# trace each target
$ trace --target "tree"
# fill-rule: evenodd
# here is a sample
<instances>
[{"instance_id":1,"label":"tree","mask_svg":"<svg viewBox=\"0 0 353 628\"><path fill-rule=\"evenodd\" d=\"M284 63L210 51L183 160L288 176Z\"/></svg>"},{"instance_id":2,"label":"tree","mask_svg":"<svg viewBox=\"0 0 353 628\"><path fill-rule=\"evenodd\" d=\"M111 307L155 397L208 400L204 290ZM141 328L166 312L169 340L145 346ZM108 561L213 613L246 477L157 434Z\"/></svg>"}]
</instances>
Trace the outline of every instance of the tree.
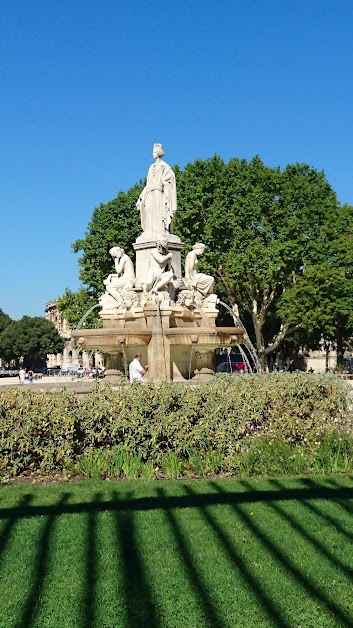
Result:
<instances>
[{"instance_id":1,"label":"tree","mask_svg":"<svg viewBox=\"0 0 353 628\"><path fill-rule=\"evenodd\" d=\"M12 320L8 314L6 314L0 307L0 335L4 329L12 322Z\"/></svg>"},{"instance_id":2,"label":"tree","mask_svg":"<svg viewBox=\"0 0 353 628\"><path fill-rule=\"evenodd\" d=\"M324 236L318 237L316 243L317 249L311 257L306 260L302 273L289 292L284 294L279 305L279 312L308 333L307 346L317 341L318 337L323 339L326 344L335 343L338 363L343 361L344 346L352 336L353 330L353 207L346 205L338 206L332 220L328 221L323 227L325 231Z\"/></svg>"},{"instance_id":3,"label":"tree","mask_svg":"<svg viewBox=\"0 0 353 628\"><path fill-rule=\"evenodd\" d=\"M70 328L73 329L77 326L84 314L90 310L93 306L98 305L97 299L91 291L81 287L78 292L73 292L67 288L64 295L58 300L58 309L64 316ZM97 328L101 326L101 322L97 314L97 308L95 308L87 317L82 326L88 328Z\"/></svg>"},{"instance_id":4,"label":"tree","mask_svg":"<svg viewBox=\"0 0 353 628\"><path fill-rule=\"evenodd\" d=\"M64 344L63 340L52 323L43 317L33 317L25 316L17 321L13 321L4 329L0 335L0 352L6 360L15 360L17 363L19 359L23 355L25 365L32 367L42 362L46 359L47 354L56 353L60 353L63 349Z\"/></svg>"},{"instance_id":5,"label":"tree","mask_svg":"<svg viewBox=\"0 0 353 628\"><path fill-rule=\"evenodd\" d=\"M112 270L112 261L108 250L113 246L120 246L130 256L134 255L133 243L141 231L139 213L136 207L136 202L143 188L143 184L139 183L126 192L120 191L115 199L94 209L85 238L77 240L73 243L73 249L75 253L83 251L83 254L79 260L80 270L80 278L84 285L90 289L92 296L97 297L101 295L104 290L103 280Z\"/></svg>"},{"instance_id":6,"label":"tree","mask_svg":"<svg viewBox=\"0 0 353 628\"><path fill-rule=\"evenodd\" d=\"M327 258L329 254L330 242L328 225L334 220L338 205L336 197L323 174L304 164L289 165L282 173L279 168L268 168L257 156L251 161L232 159L226 167L218 156L206 161L188 165L180 176L177 227L181 236L185 233L205 242L209 250L204 256L203 267L210 274L215 272L218 279L217 290L233 308L237 304L242 312L250 314L252 319L257 349L264 366L268 355L279 348L284 339L304 323L291 317L284 307L279 311L282 296L292 290L306 265L317 263Z\"/></svg>"}]
</instances>

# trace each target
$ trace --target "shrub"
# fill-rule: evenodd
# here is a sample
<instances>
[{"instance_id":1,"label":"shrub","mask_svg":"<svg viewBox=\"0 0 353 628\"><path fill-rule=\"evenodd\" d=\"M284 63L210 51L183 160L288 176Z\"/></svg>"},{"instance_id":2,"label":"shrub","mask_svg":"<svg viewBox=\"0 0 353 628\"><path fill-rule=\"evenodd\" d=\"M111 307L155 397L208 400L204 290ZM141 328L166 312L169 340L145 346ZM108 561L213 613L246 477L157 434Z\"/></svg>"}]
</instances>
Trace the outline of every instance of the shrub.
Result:
<instances>
[{"instance_id":1,"label":"shrub","mask_svg":"<svg viewBox=\"0 0 353 628\"><path fill-rule=\"evenodd\" d=\"M89 471L87 465L102 465L101 475L127 476L134 477L142 474L143 465L149 463L153 468L165 466L166 454L173 454L180 463L186 463L195 474L202 475L223 471L238 470L242 455L249 468L263 468L261 461L271 446L312 451L312 457L328 434L344 434L351 443L352 424L347 405L347 384L334 376L297 374L275 374L234 377L224 375L197 387L169 383L140 385L112 390L109 386L98 384L92 393L77 396L74 392L55 393L14 389L0 393L0 473L10 476L31 472L51 472L81 464L86 465L86 474L99 472ZM316 465L323 464L318 456Z\"/></svg>"}]
</instances>

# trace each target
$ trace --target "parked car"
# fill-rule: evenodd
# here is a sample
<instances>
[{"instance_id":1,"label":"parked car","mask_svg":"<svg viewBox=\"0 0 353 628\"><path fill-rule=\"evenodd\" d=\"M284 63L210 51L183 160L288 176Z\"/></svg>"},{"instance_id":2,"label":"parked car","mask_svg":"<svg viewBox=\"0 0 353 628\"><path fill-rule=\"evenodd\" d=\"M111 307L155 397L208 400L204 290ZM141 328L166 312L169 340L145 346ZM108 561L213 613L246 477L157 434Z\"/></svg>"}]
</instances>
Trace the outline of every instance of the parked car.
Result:
<instances>
[{"instance_id":1,"label":"parked car","mask_svg":"<svg viewBox=\"0 0 353 628\"><path fill-rule=\"evenodd\" d=\"M247 366L242 355L240 354L231 353L229 357L227 356L222 356L224 359L217 365L216 370L217 373L243 373L248 371Z\"/></svg>"},{"instance_id":2,"label":"parked car","mask_svg":"<svg viewBox=\"0 0 353 628\"><path fill-rule=\"evenodd\" d=\"M47 374L50 375L60 375L61 373L61 368L57 366L53 367L51 367L47 369Z\"/></svg>"},{"instance_id":3,"label":"parked car","mask_svg":"<svg viewBox=\"0 0 353 628\"><path fill-rule=\"evenodd\" d=\"M37 374L46 375L47 373L47 367L35 367L34 369L34 373Z\"/></svg>"}]
</instances>

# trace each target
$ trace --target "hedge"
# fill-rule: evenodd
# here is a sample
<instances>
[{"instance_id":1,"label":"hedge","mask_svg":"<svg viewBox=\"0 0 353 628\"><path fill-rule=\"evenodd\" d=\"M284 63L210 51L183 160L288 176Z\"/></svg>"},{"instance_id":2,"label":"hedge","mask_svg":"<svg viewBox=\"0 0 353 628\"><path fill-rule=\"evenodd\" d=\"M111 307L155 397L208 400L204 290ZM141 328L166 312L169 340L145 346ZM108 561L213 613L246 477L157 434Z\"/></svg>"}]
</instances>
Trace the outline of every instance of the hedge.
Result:
<instances>
[{"instance_id":1,"label":"hedge","mask_svg":"<svg viewBox=\"0 0 353 628\"><path fill-rule=\"evenodd\" d=\"M138 454L142 461L158 465L166 454L172 452L183 459L191 451L219 453L233 466L238 453L246 450L259 436L270 444L273 439L290 445L316 448L327 431L338 430L351 434L352 425L348 409L347 384L333 375L283 374L236 376L219 375L207 383L196 387L172 383L135 385L114 390L108 385L97 384L93 392L81 396L64 390L59 393L40 391L33 392L17 388L8 389L0 394L0 474L7 477L34 472L44 473L63 470L76 463L84 453L100 450L120 450L131 456Z\"/></svg>"}]
</instances>

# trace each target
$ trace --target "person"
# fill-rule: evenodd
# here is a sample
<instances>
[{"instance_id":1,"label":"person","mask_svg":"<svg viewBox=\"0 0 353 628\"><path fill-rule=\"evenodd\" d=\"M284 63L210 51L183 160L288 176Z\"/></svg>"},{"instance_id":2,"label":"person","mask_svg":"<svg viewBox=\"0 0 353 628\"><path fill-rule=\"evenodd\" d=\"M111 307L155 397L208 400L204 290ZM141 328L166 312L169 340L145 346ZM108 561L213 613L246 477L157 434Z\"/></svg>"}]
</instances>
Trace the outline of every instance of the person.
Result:
<instances>
[{"instance_id":1,"label":"person","mask_svg":"<svg viewBox=\"0 0 353 628\"><path fill-rule=\"evenodd\" d=\"M137 353L132 361L129 366L129 377L131 385L135 381L143 382L143 377L149 368L147 364L143 367L141 363L142 356L141 353Z\"/></svg>"},{"instance_id":2,"label":"person","mask_svg":"<svg viewBox=\"0 0 353 628\"><path fill-rule=\"evenodd\" d=\"M203 243L197 243L193 246L193 250L186 256L185 263L185 280L204 297L205 297L213 293L214 287L214 277L201 273L196 273L196 268L198 261L198 256L203 254L206 248Z\"/></svg>"},{"instance_id":3,"label":"person","mask_svg":"<svg viewBox=\"0 0 353 628\"><path fill-rule=\"evenodd\" d=\"M122 302L121 291L125 288L132 288L135 281L135 275L134 266L132 261L122 248L116 246L111 248L109 252L114 260L116 273L114 274L109 274L107 278L104 281L107 293L111 295L118 303Z\"/></svg>"},{"instance_id":4,"label":"person","mask_svg":"<svg viewBox=\"0 0 353 628\"><path fill-rule=\"evenodd\" d=\"M147 293L152 292L152 294L157 294L157 292L167 285L175 275L174 270L171 264L172 255L168 250L168 243L166 238L162 237L156 242L156 248L151 251L149 261L148 269L145 277L142 283L142 286L145 298L147 298Z\"/></svg>"},{"instance_id":5,"label":"person","mask_svg":"<svg viewBox=\"0 0 353 628\"><path fill-rule=\"evenodd\" d=\"M175 175L171 167L161 159L164 155L163 146L157 142L153 148L153 156L155 163L151 165L148 171L146 185L139 197L136 206L140 210L141 226L144 232L160 234L171 233L171 226L172 220L177 208L176 185Z\"/></svg>"},{"instance_id":6,"label":"person","mask_svg":"<svg viewBox=\"0 0 353 628\"><path fill-rule=\"evenodd\" d=\"M28 372L28 382L31 383L33 382L33 371L30 369Z\"/></svg>"},{"instance_id":7,"label":"person","mask_svg":"<svg viewBox=\"0 0 353 628\"><path fill-rule=\"evenodd\" d=\"M25 377L26 375L25 370L22 366L19 370L19 377L20 383L21 385L25 383Z\"/></svg>"}]
</instances>

